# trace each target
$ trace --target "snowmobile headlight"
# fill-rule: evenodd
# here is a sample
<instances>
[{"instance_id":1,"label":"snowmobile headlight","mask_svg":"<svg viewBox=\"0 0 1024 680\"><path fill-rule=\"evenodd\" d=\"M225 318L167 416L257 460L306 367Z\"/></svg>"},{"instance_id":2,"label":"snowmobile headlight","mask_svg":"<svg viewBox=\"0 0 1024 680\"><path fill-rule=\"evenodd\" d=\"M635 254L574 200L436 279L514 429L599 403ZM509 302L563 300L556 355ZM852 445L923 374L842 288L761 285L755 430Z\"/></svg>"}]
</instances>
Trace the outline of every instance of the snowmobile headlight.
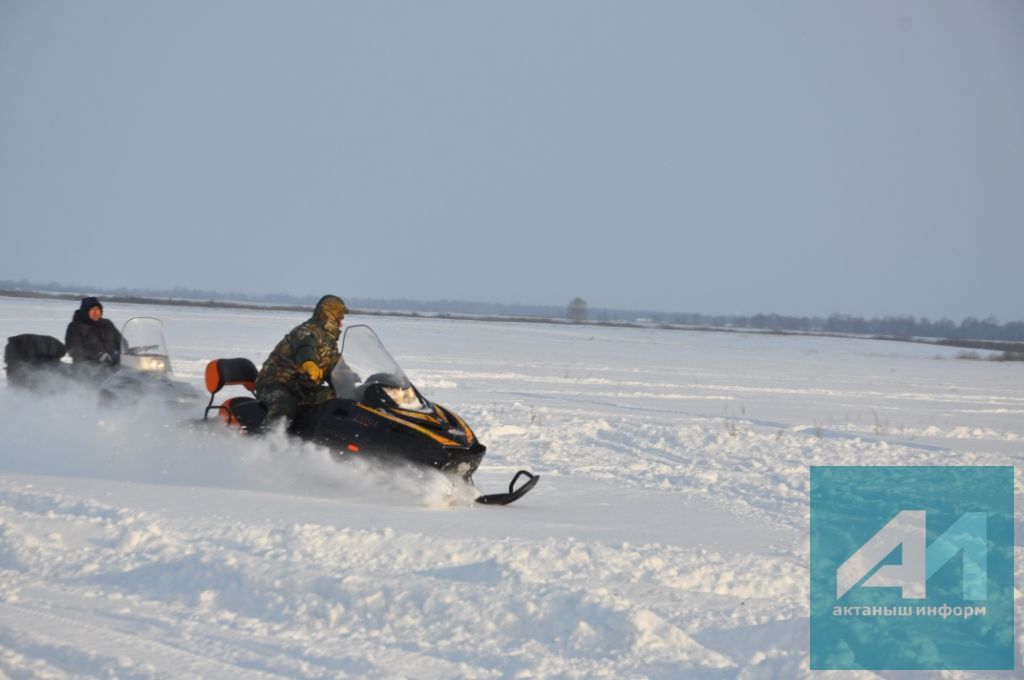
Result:
<instances>
[{"instance_id":1,"label":"snowmobile headlight","mask_svg":"<svg viewBox=\"0 0 1024 680\"><path fill-rule=\"evenodd\" d=\"M406 409L420 409L422 405L414 389L410 386L405 388L391 387L386 387L385 392L398 407Z\"/></svg>"},{"instance_id":2,"label":"snowmobile headlight","mask_svg":"<svg viewBox=\"0 0 1024 680\"><path fill-rule=\"evenodd\" d=\"M166 367L166 363L162 358L156 357L142 357L140 360L140 370L146 371L161 372L165 371Z\"/></svg>"}]
</instances>

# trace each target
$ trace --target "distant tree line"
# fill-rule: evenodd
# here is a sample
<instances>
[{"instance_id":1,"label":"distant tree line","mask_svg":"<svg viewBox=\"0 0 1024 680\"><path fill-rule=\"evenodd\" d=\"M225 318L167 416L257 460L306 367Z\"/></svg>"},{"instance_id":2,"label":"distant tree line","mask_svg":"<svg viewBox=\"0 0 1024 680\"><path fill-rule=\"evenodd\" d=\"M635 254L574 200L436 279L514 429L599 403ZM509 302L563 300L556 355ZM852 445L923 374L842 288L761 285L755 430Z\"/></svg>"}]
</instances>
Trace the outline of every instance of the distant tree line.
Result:
<instances>
[{"instance_id":1,"label":"distant tree line","mask_svg":"<svg viewBox=\"0 0 1024 680\"><path fill-rule=\"evenodd\" d=\"M835 333L898 337L951 338L1024 341L1024 320L1001 324L993 316L983 320L970 316L959 323L944 317L937 321L909 316L891 316L868 318L842 314L834 314L826 318L818 317L800 317L775 314L758 314L750 316L708 316L688 314L676 315L657 314L654 319L660 322L693 325L710 325L768 330Z\"/></svg>"},{"instance_id":2,"label":"distant tree line","mask_svg":"<svg viewBox=\"0 0 1024 680\"><path fill-rule=\"evenodd\" d=\"M588 307L582 298L575 298L568 306L504 304L451 300L379 299L350 297L339 291L352 309L439 314L489 315L559 319L569 318L574 321L641 323L655 325L671 325L807 332L816 332L896 337L946 338L1024 342L1024 320L1000 324L995 317L980 318L968 317L958 323L944 317L936 321L908 316L888 316L868 319L844 314L834 314L826 318L772 314L738 315L711 315ZM320 296L320 292L308 295L229 293L180 287L160 290L140 288L102 288L54 283L38 284L23 279L18 281L0 280L0 288L11 290L28 290L127 297L134 296L200 301L240 302L273 305L312 306Z\"/></svg>"}]
</instances>

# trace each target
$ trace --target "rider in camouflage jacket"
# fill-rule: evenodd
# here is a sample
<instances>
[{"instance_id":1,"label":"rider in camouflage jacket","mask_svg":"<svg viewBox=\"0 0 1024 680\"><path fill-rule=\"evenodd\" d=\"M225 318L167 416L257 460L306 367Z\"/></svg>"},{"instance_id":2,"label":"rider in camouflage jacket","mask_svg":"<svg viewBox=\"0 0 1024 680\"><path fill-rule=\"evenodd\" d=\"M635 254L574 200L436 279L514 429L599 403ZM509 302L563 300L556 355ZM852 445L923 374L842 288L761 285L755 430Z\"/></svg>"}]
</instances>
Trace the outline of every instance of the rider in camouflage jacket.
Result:
<instances>
[{"instance_id":1,"label":"rider in camouflage jacket","mask_svg":"<svg viewBox=\"0 0 1024 680\"><path fill-rule=\"evenodd\" d=\"M328 294L319 300L311 318L293 329L279 342L264 363L256 381L255 395L269 409L265 423L269 426L280 418L293 419L298 406L317 404L336 397L332 386L323 384L324 378L328 379L340 358L337 344L346 308L341 298Z\"/></svg>"}]
</instances>

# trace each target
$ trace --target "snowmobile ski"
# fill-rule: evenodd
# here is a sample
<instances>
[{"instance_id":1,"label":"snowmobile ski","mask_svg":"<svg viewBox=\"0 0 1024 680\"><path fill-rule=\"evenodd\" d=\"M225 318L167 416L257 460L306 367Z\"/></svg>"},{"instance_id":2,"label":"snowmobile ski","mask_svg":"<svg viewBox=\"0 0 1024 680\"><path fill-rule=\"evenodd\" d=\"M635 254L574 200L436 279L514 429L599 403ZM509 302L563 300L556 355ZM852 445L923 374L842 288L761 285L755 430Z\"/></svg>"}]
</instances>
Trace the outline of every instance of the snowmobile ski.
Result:
<instances>
[{"instance_id":1,"label":"snowmobile ski","mask_svg":"<svg viewBox=\"0 0 1024 680\"><path fill-rule=\"evenodd\" d=\"M538 482L540 477L525 470L519 470L509 484L509 491L506 493L501 493L482 495L475 499L477 503L488 505L507 505L519 499L531 490ZM518 488L515 488L516 482L522 475L529 479Z\"/></svg>"}]
</instances>

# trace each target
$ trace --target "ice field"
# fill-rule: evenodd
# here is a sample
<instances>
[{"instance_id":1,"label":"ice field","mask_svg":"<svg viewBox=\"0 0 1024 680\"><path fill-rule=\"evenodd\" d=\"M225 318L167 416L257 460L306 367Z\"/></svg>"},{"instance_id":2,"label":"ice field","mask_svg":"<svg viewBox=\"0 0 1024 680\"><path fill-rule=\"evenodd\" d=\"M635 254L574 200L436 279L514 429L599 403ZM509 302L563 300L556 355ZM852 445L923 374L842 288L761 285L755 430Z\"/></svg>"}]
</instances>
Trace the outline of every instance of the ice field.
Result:
<instances>
[{"instance_id":1,"label":"ice field","mask_svg":"<svg viewBox=\"0 0 1024 680\"><path fill-rule=\"evenodd\" d=\"M198 421L206 401L177 409L145 401L127 408L105 409L85 388L43 397L0 384L0 677L234 678L291 677L528 678L797 678L808 671L808 490L810 465L1017 465L1024 455L1024 364L958 360L959 349L874 340L349 315L346 324L369 323L424 395L462 415L489 449L475 480L484 491L500 491L517 469L528 468L543 477L533 492L508 508L482 507L436 471L390 472L364 462L334 463L324 449L276 433L259 439ZM119 325L134 315L162 318L176 377L202 390L205 364L216 357L247 356L258 364L302 314L109 303L104 313ZM30 332L62 337L77 303L0 298L1 336ZM1017 524L1023 518L1017 477ZM1017 659L1024 646L1018 620ZM1018 586L1024 560L1017 549ZM983 677L951 671L943 677Z\"/></svg>"}]
</instances>

